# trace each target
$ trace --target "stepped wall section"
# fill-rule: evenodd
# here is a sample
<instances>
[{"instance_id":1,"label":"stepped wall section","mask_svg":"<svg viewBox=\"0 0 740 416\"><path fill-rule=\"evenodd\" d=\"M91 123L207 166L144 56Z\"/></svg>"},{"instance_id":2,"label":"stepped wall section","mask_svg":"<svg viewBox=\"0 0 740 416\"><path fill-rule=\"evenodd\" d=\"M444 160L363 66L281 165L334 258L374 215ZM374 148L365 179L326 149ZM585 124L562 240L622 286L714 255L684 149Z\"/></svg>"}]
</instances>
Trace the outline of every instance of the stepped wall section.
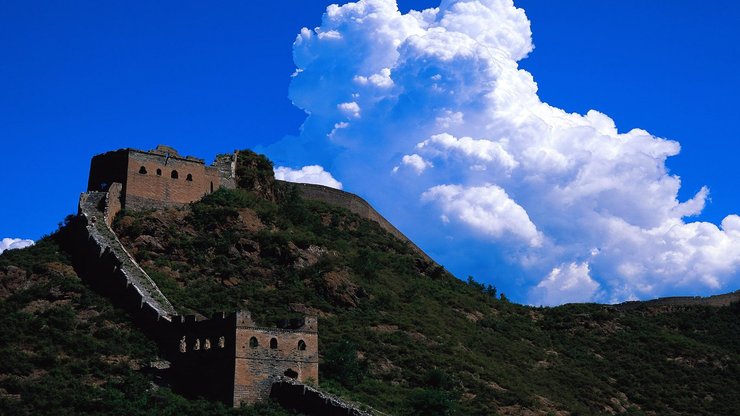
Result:
<instances>
[{"instance_id":1,"label":"stepped wall section","mask_svg":"<svg viewBox=\"0 0 740 416\"><path fill-rule=\"evenodd\" d=\"M78 233L82 243L79 248L83 253L83 262L78 262L79 266L85 269L86 274L96 285L107 288L106 292L120 296L128 307L150 317L155 321L162 319L169 321L175 313L175 309L144 270L140 268L133 258L126 250L110 227L112 217L120 208L120 203L116 202L121 191L121 184L111 184L109 192L88 192L81 195L79 206L80 223Z\"/></svg>"},{"instance_id":2,"label":"stepped wall section","mask_svg":"<svg viewBox=\"0 0 740 416\"><path fill-rule=\"evenodd\" d=\"M363 410L358 406L326 393L308 385L303 384L287 378L283 378L273 384L270 397L285 407L306 414L328 416L371 416L372 414Z\"/></svg>"}]
</instances>

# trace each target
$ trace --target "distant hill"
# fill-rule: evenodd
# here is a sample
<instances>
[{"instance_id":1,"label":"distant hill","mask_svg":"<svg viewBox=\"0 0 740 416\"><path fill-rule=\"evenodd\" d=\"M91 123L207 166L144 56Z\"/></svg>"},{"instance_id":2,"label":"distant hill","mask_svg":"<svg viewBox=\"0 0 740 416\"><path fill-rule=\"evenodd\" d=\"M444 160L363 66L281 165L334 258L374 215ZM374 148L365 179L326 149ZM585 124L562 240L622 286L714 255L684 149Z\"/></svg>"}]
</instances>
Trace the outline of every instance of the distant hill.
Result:
<instances>
[{"instance_id":1,"label":"distant hill","mask_svg":"<svg viewBox=\"0 0 740 416\"><path fill-rule=\"evenodd\" d=\"M302 198L299 187L273 181L271 170L243 171L250 166L266 166L264 161L243 166L239 189L216 192L184 208L120 213L113 226L120 239L179 312L205 315L247 307L258 321L268 323L304 314L318 315L321 388L391 415L576 415L599 414L656 415L734 415L740 406L740 303L717 306L687 302L633 303L622 305L572 304L554 308L536 308L509 303L494 287L458 279L376 223L340 207ZM186 399L167 389L167 372L158 369L158 351L123 312L80 280L67 255L65 227L28 249L7 251L0 258L0 414L227 414L278 415L287 412L272 404L234 410L209 401ZM245 161L260 156L242 151Z\"/></svg>"}]
</instances>

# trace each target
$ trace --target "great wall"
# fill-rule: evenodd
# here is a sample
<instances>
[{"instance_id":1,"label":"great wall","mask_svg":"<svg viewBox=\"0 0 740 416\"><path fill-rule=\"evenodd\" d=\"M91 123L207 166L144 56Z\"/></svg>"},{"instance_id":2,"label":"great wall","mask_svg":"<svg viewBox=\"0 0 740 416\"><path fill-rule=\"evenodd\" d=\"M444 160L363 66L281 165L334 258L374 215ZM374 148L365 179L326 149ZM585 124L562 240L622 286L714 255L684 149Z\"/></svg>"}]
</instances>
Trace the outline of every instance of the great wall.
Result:
<instances>
[{"instance_id":1,"label":"great wall","mask_svg":"<svg viewBox=\"0 0 740 416\"><path fill-rule=\"evenodd\" d=\"M111 227L114 218L123 209L153 209L186 205L221 187L236 188L235 169L238 153L218 156L212 166L206 166L201 159L181 156L171 147L159 146L151 151L123 149L96 156L92 159L88 191L80 196L78 214L69 231L73 240L72 258L78 273L101 292L129 311L139 327L157 341L164 356L170 361L173 387L185 394L208 397L234 406L261 401L269 397L286 406L307 414L364 416L370 414L355 405L323 392L317 387L319 382L318 323L314 316L293 320L284 328L263 327L254 322L248 310L217 314L209 319L181 315L121 243ZM363 199L348 192L313 184L292 184L276 181L281 186L292 186L304 198L343 208L379 224L381 228L408 244L418 255L432 264L437 264ZM706 298L694 297L666 298L643 302L631 302L606 306L619 310L690 305L724 306L740 300L740 291Z\"/></svg>"},{"instance_id":2,"label":"great wall","mask_svg":"<svg viewBox=\"0 0 740 416\"><path fill-rule=\"evenodd\" d=\"M261 327L251 319L251 314L246 310L218 314L208 319L179 315L176 309L121 243L111 228L114 217L123 209L146 209L181 206L199 199L220 187L234 188L237 153L219 156L213 166L206 166L201 159L181 156L173 149L162 145L149 152L132 149L123 149L94 157L92 161L88 189L80 198L77 218L70 230L74 240L73 260L79 273L90 283L130 312L137 324L158 343L163 354L171 363L173 387L186 394L209 397L236 406L242 403L253 403L269 398L307 414L360 416L369 414L355 405L323 392L314 386L318 385L318 324L315 316L293 320L284 328ZM296 184L302 197L345 208L365 218L375 221L385 230L406 242L424 258L432 260L359 196L318 185Z\"/></svg>"}]
</instances>

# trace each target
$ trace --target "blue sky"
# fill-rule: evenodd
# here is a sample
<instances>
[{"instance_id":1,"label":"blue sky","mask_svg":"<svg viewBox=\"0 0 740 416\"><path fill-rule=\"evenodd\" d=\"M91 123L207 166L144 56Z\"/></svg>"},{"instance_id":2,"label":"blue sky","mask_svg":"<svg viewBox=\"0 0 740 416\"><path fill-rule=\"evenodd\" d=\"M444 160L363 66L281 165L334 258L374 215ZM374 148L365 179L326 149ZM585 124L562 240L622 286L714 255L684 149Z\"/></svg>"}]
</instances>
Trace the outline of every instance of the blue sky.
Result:
<instances>
[{"instance_id":1,"label":"blue sky","mask_svg":"<svg viewBox=\"0 0 740 416\"><path fill-rule=\"evenodd\" d=\"M470 275L495 284L517 302L552 303L573 300L605 301L682 294L710 294L739 289L735 263L697 272L697 280L689 282L646 275L637 280L609 276L625 268L617 254L592 265L559 235L540 224L526 192L511 184L496 186L522 205L546 241L553 240L552 249L508 248L509 233L536 239L533 230L507 229L482 236L463 221L454 221L455 208L443 200L463 196L456 188L438 188L420 204L421 190L415 194L397 179L388 179L410 193L404 206L386 192L373 192L362 166L339 154L336 147L297 156L284 149L294 135L306 140L324 140L301 127L306 113L292 105L288 94L295 65L291 47L302 27L318 27L329 1L220 2L216 4L191 1L131 2L45 2L7 1L0 3L0 138L4 145L0 158L4 171L0 184L5 196L0 207L0 237L36 239L54 230L65 215L75 212L78 194L85 190L90 157L119 147L152 148L158 143L169 144L184 153L212 159L215 154L239 148L254 148L268 152L277 164L294 168L319 163L350 191L366 197L403 230L459 277ZM722 0L708 6L686 1L558 2L558 8L543 1L522 0L514 3L525 10L531 26L534 50L518 63L537 81L539 100L566 111L584 114L592 108L613 118L619 134L637 128L680 143L681 153L666 160L669 174L680 176L679 202L689 200L706 185L710 193L701 214L685 218L686 222L706 221L718 225L727 215L739 212L736 122L739 66L740 4ZM557 277L592 272L586 280L575 278L571 283L583 285L583 291L560 296L533 293L534 287L568 283ZM482 180L458 174L451 162L435 162L436 167L451 169L426 185L482 186ZM293 97L322 95L308 79L292 88ZM436 1L398 1L401 12L439 6ZM553 257L548 264L521 266L524 256ZM430 230L429 218L439 218L443 210L450 222ZM702 284L705 273L718 274L718 284ZM423 131L414 142L422 142L435 132ZM399 148L395 150L399 157L413 152ZM316 49L329 58L332 50Z\"/></svg>"}]
</instances>

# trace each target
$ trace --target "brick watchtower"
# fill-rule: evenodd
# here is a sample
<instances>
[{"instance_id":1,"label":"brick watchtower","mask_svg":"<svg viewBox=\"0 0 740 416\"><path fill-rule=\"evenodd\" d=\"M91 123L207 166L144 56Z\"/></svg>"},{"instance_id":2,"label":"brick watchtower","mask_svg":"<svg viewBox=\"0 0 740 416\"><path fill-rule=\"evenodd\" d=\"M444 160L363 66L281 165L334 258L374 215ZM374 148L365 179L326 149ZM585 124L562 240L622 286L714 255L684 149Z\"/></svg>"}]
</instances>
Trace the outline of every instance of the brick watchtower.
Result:
<instances>
[{"instance_id":1,"label":"brick watchtower","mask_svg":"<svg viewBox=\"0 0 740 416\"><path fill-rule=\"evenodd\" d=\"M206 166L204 160L189 156L182 156L173 148L159 144L156 149L145 151L127 148L98 155L92 158L87 191L106 191L114 183L122 183L121 203L123 208L131 209L154 208L183 205L197 200L221 187L235 188L234 176L236 154L218 157L212 166Z\"/></svg>"},{"instance_id":2,"label":"brick watchtower","mask_svg":"<svg viewBox=\"0 0 740 416\"><path fill-rule=\"evenodd\" d=\"M292 320L280 328L258 326L252 319L249 311L243 310L230 314L220 314L206 320L196 320L194 316L186 316L172 322L166 330L172 331L167 349L172 358L175 383L178 390L197 396L211 397L236 406L243 402L251 404L269 398L273 383L284 377L300 382L312 382L318 385L318 343L317 320L314 316Z\"/></svg>"}]
</instances>

